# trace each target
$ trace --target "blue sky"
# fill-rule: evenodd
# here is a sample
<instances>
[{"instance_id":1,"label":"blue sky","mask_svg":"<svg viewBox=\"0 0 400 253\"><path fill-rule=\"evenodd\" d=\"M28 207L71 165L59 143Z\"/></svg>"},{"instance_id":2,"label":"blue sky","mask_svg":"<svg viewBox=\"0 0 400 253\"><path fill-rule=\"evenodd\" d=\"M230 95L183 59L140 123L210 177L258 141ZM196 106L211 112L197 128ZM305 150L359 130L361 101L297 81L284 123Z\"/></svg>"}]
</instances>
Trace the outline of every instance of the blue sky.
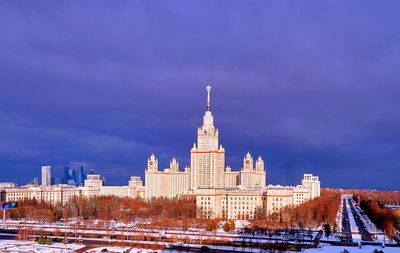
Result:
<instances>
[{"instance_id":1,"label":"blue sky","mask_svg":"<svg viewBox=\"0 0 400 253\"><path fill-rule=\"evenodd\" d=\"M323 187L345 187L397 189L400 176L400 20L398 16L399 1L109 1L0 1L0 180L16 180L25 183L40 175L40 165L53 164L55 173L61 176L63 166L94 168L103 174L111 184L125 184L131 175L143 175L148 155L153 152L158 155L161 168L167 167L172 156L176 156L182 167L189 164L189 151L195 141L196 128L200 125L205 107L205 84L212 84L212 109L220 135L220 141L226 150L226 163L238 171L245 151L251 151L254 156L263 155L267 165L268 184L297 184L303 172L311 172L320 175Z\"/></svg>"}]
</instances>

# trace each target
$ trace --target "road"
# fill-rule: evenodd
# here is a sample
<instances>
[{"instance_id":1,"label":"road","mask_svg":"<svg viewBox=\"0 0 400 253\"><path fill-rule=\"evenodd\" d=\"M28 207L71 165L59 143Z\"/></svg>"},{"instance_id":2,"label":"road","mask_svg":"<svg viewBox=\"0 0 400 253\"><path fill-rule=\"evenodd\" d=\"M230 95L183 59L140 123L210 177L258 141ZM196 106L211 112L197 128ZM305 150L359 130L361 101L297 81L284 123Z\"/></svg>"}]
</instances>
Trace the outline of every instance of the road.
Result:
<instances>
[{"instance_id":1,"label":"road","mask_svg":"<svg viewBox=\"0 0 400 253\"><path fill-rule=\"evenodd\" d=\"M357 224L362 241L373 241L371 234L367 231L365 227L363 222L362 222L358 213L355 209L354 204L354 202L350 199L348 199L349 204L355 220L356 224Z\"/></svg>"},{"instance_id":2,"label":"road","mask_svg":"<svg viewBox=\"0 0 400 253\"><path fill-rule=\"evenodd\" d=\"M343 198L343 208L342 231L342 235L345 236L346 239L344 240L347 242L351 242L353 241L352 238L350 225L349 220L349 216L347 212L346 204L347 198Z\"/></svg>"}]
</instances>

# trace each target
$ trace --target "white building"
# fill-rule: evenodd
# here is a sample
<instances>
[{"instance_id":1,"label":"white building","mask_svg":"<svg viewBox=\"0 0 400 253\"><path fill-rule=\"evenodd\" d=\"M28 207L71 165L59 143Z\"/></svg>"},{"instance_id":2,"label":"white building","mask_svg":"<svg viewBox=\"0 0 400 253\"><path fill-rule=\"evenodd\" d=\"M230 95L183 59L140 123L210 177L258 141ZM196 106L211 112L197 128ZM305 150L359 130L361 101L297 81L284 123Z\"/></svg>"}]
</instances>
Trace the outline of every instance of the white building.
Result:
<instances>
[{"instance_id":1,"label":"white building","mask_svg":"<svg viewBox=\"0 0 400 253\"><path fill-rule=\"evenodd\" d=\"M311 199L309 184L301 184L303 185L291 186L269 185L263 188L257 187L247 187L241 186L230 189L205 189L195 193L196 201L200 211L199 215L204 218L244 219L253 219L257 212L262 212L267 215L278 212L283 208L287 206L294 206ZM313 181L313 188L319 188L319 181ZM304 174L304 177L312 176L312 174Z\"/></svg>"},{"instance_id":2,"label":"white building","mask_svg":"<svg viewBox=\"0 0 400 253\"><path fill-rule=\"evenodd\" d=\"M210 96L211 86L206 86L207 102L202 124L197 130L197 142L193 146L190 152L190 167L186 167L184 171L179 171L179 163L173 158L168 169L158 170L158 158L152 153L147 162L147 168L145 172L145 199L161 197L172 198L183 195L195 196L201 215L209 218L220 217L231 219L246 219L254 217L256 210L268 214L279 211L284 206L300 204L309 199L319 196L320 192L320 183L318 177L309 174L305 174L301 185L293 187L285 186L266 186L266 173L264 161L260 155L255 161L249 151L243 158L243 165L240 171L233 171L230 166L225 167L225 150L219 142L219 131L215 126L210 104Z\"/></svg>"},{"instance_id":3,"label":"white building","mask_svg":"<svg viewBox=\"0 0 400 253\"><path fill-rule=\"evenodd\" d=\"M42 166L41 169L41 179L42 177L41 185L44 186L51 186L51 166Z\"/></svg>"},{"instance_id":4,"label":"white building","mask_svg":"<svg viewBox=\"0 0 400 253\"><path fill-rule=\"evenodd\" d=\"M297 205L320 195L320 182L318 177L311 174L304 174L302 184L297 186L280 186L266 185L266 173L264 161L260 155L255 161L249 151L243 157L243 167L237 171L233 171L230 166L225 167L225 150L219 142L219 131L214 125L214 120L210 104L210 96L211 86L206 86L207 102L202 124L197 130L197 140L190 151L190 166L180 170L179 162L173 157L167 169L159 170L159 161L155 155L151 154L147 161L147 167L145 171L145 187L140 177L131 177L127 186L104 186L100 175L88 175L83 187L68 187L64 185L50 187L51 175L51 166L42 166L42 187L34 186L4 189L7 201L17 201L26 198L35 198L54 203L65 203L71 196L83 196L87 197L96 196L142 197L148 200L160 197L172 198L189 195L195 197L200 211L199 215L209 218L218 217L228 219L253 219L258 211L267 214L277 212L287 205Z\"/></svg>"},{"instance_id":5,"label":"white building","mask_svg":"<svg viewBox=\"0 0 400 253\"><path fill-rule=\"evenodd\" d=\"M312 199L316 197L320 196L320 187L319 178L318 176L314 176L311 174L304 174L303 180L302 181L302 185L308 189L309 189L310 198Z\"/></svg>"},{"instance_id":6,"label":"white building","mask_svg":"<svg viewBox=\"0 0 400 253\"><path fill-rule=\"evenodd\" d=\"M266 183L266 174L263 161L261 155L257 160L254 168L253 158L249 152L246 155L243 162L243 167L241 171L232 171L231 167L225 167L225 150L219 143L219 132L214 123L214 118L211 111L210 96L211 86L206 86L207 102L202 124L197 130L197 142L193 144L190 154L190 167L186 167L183 172L179 170L179 163L173 158L168 169L161 171L158 168L158 160L154 154L151 154L147 162L147 168L145 172L145 195L146 199L158 197L164 197L173 198L183 194L194 193L208 189L221 189L234 188L240 185L248 187L265 187Z\"/></svg>"},{"instance_id":7,"label":"white building","mask_svg":"<svg viewBox=\"0 0 400 253\"><path fill-rule=\"evenodd\" d=\"M0 191L1 189L10 188L15 188L16 186L17 185L13 182L0 182Z\"/></svg>"},{"instance_id":8,"label":"white building","mask_svg":"<svg viewBox=\"0 0 400 253\"><path fill-rule=\"evenodd\" d=\"M147 169L145 172L145 198L148 199L159 197L175 198L179 194L188 193L189 189L190 175L190 169L186 168L183 172L179 170L179 164L175 158L172 159L170 163L169 168L164 169L163 171L159 171L158 166L158 160L153 153L149 158L147 164Z\"/></svg>"},{"instance_id":9,"label":"white building","mask_svg":"<svg viewBox=\"0 0 400 253\"><path fill-rule=\"evenodd\" d=\"M42 186L28 185L23 187L13 188L4 188L2 191L3 201L21 201L25 199L35 199L39 201L44 201L53 204L59 203L63 204L67 203L70 198L75 197L114 196L135 198L137 197L144 198L144 189L142 181L139 177L131 177L131 178L127 186L103 186L103 182L100 175L88 175L83 187L77 187L65 185Z\"/></svg>"}]
</instances>

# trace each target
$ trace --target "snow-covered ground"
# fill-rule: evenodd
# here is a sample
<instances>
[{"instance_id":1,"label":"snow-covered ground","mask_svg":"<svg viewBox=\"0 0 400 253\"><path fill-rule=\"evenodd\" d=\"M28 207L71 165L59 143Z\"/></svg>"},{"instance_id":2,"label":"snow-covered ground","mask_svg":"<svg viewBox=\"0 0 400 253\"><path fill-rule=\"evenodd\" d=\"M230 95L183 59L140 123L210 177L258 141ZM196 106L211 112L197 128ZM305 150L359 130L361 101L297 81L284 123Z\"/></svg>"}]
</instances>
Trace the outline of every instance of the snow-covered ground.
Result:
<instances>
[{"instance_id":1,"label":"snow-covered ground","mask_svg":"<svg viewBox=\"0 0 400 253\"><path fill-rule=\"evenodd\" d=\"M0 240L0 252L28 252L51 253L66 253L73 252L84 247L84 245L73 244L69 244L65 245L61 243L54 243L51 245L40 245L36 242L27 241L5 240Z\"/></svg>"},{"instance_id":2,"label":"snow-covered ground","mask_svg":"<svg viewBox=\"0 0 400 253\"><path fill-rule=\"evenodd\" d=\"M385 253L398 253L400 252L400 248L392 247L388 247L384 248L377 246L362 246L361 248L357 247L337 246L324 246L320 248L316 248L308 249L304 250L303 253L340 253L345 251L343 250L346 250L351 253L372 253L376 250L381 250Z\"/></svg>"},{"instance_id":3,"label":"snow-covered ground","mask_svg":"<svg viewBox=\"0 0 400 253\"><path fill-rule=\"evenodd\" d=\"M355 202L351 198L352 204L353 202L354 209L361 220L365 228L370 234L383 235L383 232L376 227L375 225L369 218Z\"/></svg>"},{"instance_id":4,"label":"snow-covered ground","mask_svg":"<svg viewBox=\"0 0 400 253\"><path fill-rule=\"evenodd\" d=\"M359 233L359 229L356 222L351 209L350 204L351 199L350 198L346 198L345 201L346 205L346 209L349 217L350 228L352 233Z\"/></svg>"},{"instance_id":5,"label":"snow-covered ground","mask_svg":"<svg viewBox=\"0 0 400 253\"><path fill-rule=\"evenodd\" d=\"M346 208L349 213L349 217L351 228L353 240L354 242L358 242L361 241L361 236L359 233L358 228L356 224L355 223L353 228L352 222L356 223L355 222L353 214L351 211L350 207L349 202L351 202L353 206L356 213L360 219L363 224L364 228L368 231L367 232L371 234L375 242L389 242L387 236L385 239L384 233L375 226L375 225L369 218L355 202L351 197L346 199ZM357 232L352 231L357 227ZM399 251L400 253L400 248Z\"/></svg>"},{"instance_id":6,"label":"snow-covered ground","mask_svg":"<svg viewBox=\"0 0 400 253\"><path fill-rule=\"evenodd\" d=\"M111 252L122 253L126 252L133 253L139 253L155 252L154 250L150 250L134 248L124 247L101 247L97 248L94 248L87 251L85 252L90 253L99 253L103 251L101 250L107 249L107 252Z\"/></svg>"}]
</instances>

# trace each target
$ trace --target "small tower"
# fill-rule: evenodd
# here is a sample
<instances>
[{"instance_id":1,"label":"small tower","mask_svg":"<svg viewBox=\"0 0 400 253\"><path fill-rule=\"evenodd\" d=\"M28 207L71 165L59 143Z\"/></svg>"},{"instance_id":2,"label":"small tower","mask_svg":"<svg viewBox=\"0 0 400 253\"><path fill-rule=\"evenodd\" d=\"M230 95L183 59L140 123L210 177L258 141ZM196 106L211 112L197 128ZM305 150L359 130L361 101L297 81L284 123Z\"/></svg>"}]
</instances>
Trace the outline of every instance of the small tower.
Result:
<instances>
[{"instance_id":1,"label":"small tower","mask_svg":"<svg viewBox=\"0 0 400 253\"><path fill-rule=\"evenodd\" d=\"M147 171L158 171L158 160L154 154L152 153L148 159L147 166Z\"/></svg>"},{"instance_id":2,"label":"small tower","mask_svg":"<svg viewBox=\"0 0 400 253\"><path fill-rule=\"evenodd\" d=\"M263 172L265 171L264 162L261 156L261 154L256 161L255 170L257 172Z\"/></svg>"},{"instance_id":3,"label":"small tower","mask_svg":"<svg viewBox=\"0 0 400 253\"><path fill-rule=\"evenodd\" d=\"M255 170L253 168L254 163L253 165L253 158L250 153L251 152L247 152L245 156L244 155L243 164L243 171L251 171Z\"/></svg>"},{"instance_id":4,"label":"small tower","mask_svg":"<svg viewBox=\"0 0 400 253\"><path fill-rule=\"evenodd\" d=\"M179 170L179 164L174 156L170 162L170 168L169 166L170 172L178 172Z\"/></svg>"}]
</instances>

